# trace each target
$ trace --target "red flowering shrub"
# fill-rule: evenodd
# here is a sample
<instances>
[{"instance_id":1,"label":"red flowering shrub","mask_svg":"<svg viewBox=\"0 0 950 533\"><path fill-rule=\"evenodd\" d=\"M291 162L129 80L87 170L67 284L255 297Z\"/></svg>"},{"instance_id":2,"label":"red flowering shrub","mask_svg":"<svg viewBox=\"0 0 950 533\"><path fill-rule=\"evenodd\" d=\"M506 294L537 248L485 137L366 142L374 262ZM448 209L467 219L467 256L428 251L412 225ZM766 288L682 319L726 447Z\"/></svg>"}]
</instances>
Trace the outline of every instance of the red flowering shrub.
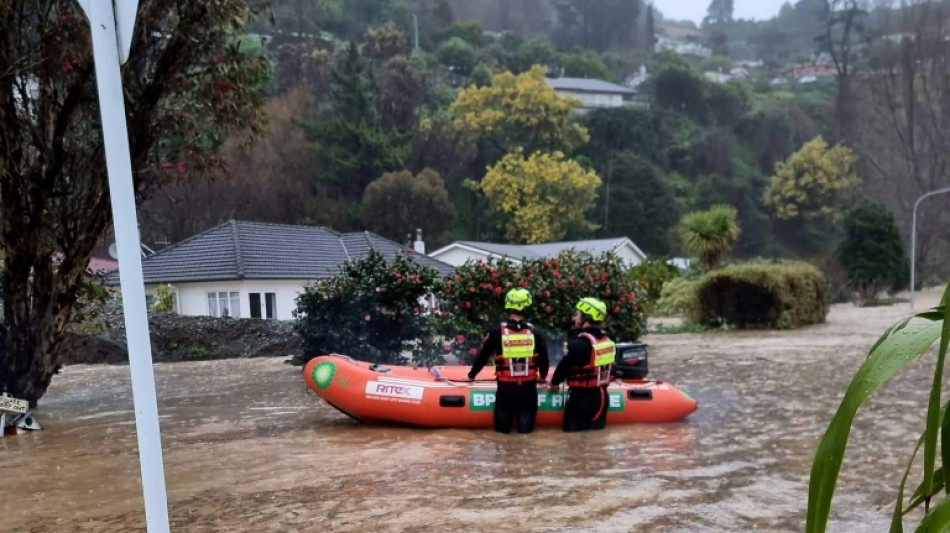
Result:
<instances>
[{"instance_id":1,"label":"red flowering shrub","mask_svg":"<svg viewBox=\"0 0 950 533\"><path fill-rule=\"evenodd\" d=\"M304 292L298 296L295 328L303 339L304 355L298 362L303 363L318 355L328 353L341 353L363 360L381 363L404 364L409 362L405 354L411 354L415 364L440 364L444 362L441 346L435 346L431 316L425 315L421 300L439 285L436 270L416 264L409 255L399 254L389 263L377 251L372 251L365 257L345 262L337 276L319 281L306 287Z\"/></svg>"},{"instance_id":2,"label":"red flowering shrub","mask_svg":"<svg viewBox=\"0 0 950 533\"><path fill-rule=\"evenodd\" d=\"M455 339L455 351L463 361L471 359L472 349L480 346L485 329L505 318L504 299L508 290L516 286L525 288L531 292L533 303L527 314L529 320L552 340L564 338L571 327L571 319L575 305L580 298L591 296L602 300L607 304L608 316L605 321L605 326L614 341L634 341L645 332L645 319L637 283L628 276L620 260L612 252L596 259L586 252L566 251L554 259L528 260L519 265L503 260L494 260L469 263L458 268L455 275L444 279L441 289L442 314L438 329L446 337L464 336L463 340Z\"/></svg>"}]
</instances>

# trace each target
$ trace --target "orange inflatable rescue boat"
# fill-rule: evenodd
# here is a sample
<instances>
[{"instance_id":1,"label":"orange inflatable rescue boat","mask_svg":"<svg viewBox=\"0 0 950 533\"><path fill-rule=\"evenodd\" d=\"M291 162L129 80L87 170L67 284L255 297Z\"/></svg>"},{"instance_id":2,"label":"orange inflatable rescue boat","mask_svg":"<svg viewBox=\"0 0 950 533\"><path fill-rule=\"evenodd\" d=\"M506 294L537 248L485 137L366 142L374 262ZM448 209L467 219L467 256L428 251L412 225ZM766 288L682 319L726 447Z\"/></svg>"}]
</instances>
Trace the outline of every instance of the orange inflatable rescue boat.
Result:
<instances>
[{"instance_id":1,"label":"orange inflatable rescue boat","mask_svg":"<svg viewBox=\"0 0 950 533\"><path fill-rule=\"evenodd\" d=\"M493 368L487 367L479 373L474 381L467 381L468 366L437 366L425 368L373 364L355 360L345 355L328 355L315 358L304 367L303 374L308 387L336 409L357 420L370 423L409 425L434 428L491 428L496 385ZM636 379L625 379L612 382L608 389L609 397L608 424L673 422L681 420L696 410L698 402L670 384L660 381ZM538 391L539 408L536 425L560 427L568 391L548 391L542 385Z\"/></svg>"}]
</instances>

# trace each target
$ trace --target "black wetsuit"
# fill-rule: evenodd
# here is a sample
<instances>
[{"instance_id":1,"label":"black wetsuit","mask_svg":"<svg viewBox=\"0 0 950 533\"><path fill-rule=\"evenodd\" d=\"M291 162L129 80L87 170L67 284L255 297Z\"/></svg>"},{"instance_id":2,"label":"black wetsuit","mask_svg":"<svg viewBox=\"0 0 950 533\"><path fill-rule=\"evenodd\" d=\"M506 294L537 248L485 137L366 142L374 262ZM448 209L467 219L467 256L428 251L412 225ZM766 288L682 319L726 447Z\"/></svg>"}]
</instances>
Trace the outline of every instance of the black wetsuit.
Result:
<instances>
[{"instance_id":1,"label":"black wetsuit","mask_svg":"<svg viewBox=\"0 0 950 533\"><path fill-rule=\"evenodd\" d=\"M494 428L496 432L510 433L513 422L516 422L518 433L531 433L534 428L538 407L537 380L531 380L518 383L514 382L498 381L494 407ZM498 325L491 329L469 373L469 378L473 379L488 362L502 353L501 334L502 325ZM542 336L526 322L510 320L506 322L508 328L514 331L522 331L531 328L534 334L535 350L537 356L535 361L541 381L546 379L549 369L549 362L546 344Z\"/></svg>"},{"instance_id":2,"label":"black wetsuit","mask_svg":"<svg viewBox=\"0 0 950 533\"><path fill-rule=\"evenodd\" d=\"M596 387L571 387L565 407L563 423L563 430L567 432L605 429L609 402L607 394L607 385ZM571 333L567 353L558 365L552 377L551 384L557 385L565 381L570 376L574 369L583 367L589 363L591 358L592 346L590 342L586 337L580 336L581 333L588 333L599 339L607 334L600 327L589 327Z\"/></svg>"}]
</instances>

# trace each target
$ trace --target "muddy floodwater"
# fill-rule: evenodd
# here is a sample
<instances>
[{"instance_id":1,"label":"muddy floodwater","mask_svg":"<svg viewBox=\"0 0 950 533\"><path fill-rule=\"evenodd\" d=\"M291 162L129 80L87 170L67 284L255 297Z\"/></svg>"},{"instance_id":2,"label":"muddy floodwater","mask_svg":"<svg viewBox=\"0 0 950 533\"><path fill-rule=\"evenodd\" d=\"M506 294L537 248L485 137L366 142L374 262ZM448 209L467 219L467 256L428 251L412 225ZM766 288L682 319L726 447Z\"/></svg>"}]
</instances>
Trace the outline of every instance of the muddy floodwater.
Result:
<instances>
[{"instance_id":1,"label":"muddy floodwater","mask_svg":"<svg viewBox=\"0 0 950 533\"><path fill-rule=\"evenodd\" d=\"M600 433L566 434L547 428L528 436L502 436L487 430L421 430L363 426L307 393L298 368L285 365L281 359L235 360L155 365L172 531L408 531L602 531L607 532L802 531L807 497L807 482L815 447L856 368L882 330L910 312L907 303L890 307L860 309L847 305L834 305L826 324L789 332L755 331L677 335L649 335L651 377L672 382L699 400L699 409L683 423L610 427ZM0 532L121 532L145 529L128 367L72 366L55 379L37 414L47 429L0 440ZM922 426L934 356L929 356L888 384L859 412L833 506L831 532L886 531L896 487ZM918 298L918 309L937 304L938 293L930 291Z\"/></svg>"}]
</instances>

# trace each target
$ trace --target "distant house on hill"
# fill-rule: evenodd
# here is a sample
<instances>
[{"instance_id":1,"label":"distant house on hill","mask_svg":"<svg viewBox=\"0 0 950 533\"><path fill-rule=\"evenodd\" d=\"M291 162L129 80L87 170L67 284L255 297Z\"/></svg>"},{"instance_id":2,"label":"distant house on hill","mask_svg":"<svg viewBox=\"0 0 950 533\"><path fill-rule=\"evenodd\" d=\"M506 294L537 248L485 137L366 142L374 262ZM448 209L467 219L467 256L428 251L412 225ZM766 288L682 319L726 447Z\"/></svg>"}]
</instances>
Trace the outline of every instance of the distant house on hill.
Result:
<instances>
[{"instance_id":1,"label":"distant house on hill","mask_svg":"<svg viewBox=\"0 0 950 533\"><path fill-rule=\"evenodd\" d=\"M636 95L636 91L629 88L599 79L560 77L562 78L546 78L546 83L561 95L571 96L581 99L581 109L586 110L608 107L620 107Z\"/></svg>"},{"instance_id":2,"label":"distant house on hill","mask_svg":"<svg viewBox=\"0 0 950 533\"><path fill-rule=\"evenodd\" d=\"M707 59L712 57L712 50L709 48L698 43L678 40L663 36L658 36L656 46L656 50L670 50L682 56L693 56Z\"/></svg>"},{"instance_id":3,"label":"distant house on hill","mask_svg":"<svg viewBox=\"0 0 950 533\"><path fill-rule=\"evenodd\" d=\"M490 258L505 259L518 263L526 259L552 258L564 251L571 249L588 252L597 257L607 252L614 252L629 267L635 266L647 257L628 237L616 237L618 238L578 241L569 241L527 245L504 244L470 241L457 241L431 253L429 256L456 267L463 265L468 261L486 260Z\"/></svg>"},{"instance_id":4,"label":"distant house on hill","mask_svg":"<svg viewBox=\"0 0 950 533\"><path fill-rule=\"evenodd\" d=\"M176 311L182 315L289 320L296 306L296 298L310 282L335 275L345 261L367 256L372 249L378 251L388 260L407 250L406 246L368 232L340 233L324 227L261 223L232 220L164 249L142 260L142 265L147 295L151 295L159 285L168 284L175 300ZM442 277L454 273L454 267L424 254L424 250L411 256L419 264L434 268ZM118 284L117 271L107 278L107 283Z\"/></svg>"}]
</instances>

